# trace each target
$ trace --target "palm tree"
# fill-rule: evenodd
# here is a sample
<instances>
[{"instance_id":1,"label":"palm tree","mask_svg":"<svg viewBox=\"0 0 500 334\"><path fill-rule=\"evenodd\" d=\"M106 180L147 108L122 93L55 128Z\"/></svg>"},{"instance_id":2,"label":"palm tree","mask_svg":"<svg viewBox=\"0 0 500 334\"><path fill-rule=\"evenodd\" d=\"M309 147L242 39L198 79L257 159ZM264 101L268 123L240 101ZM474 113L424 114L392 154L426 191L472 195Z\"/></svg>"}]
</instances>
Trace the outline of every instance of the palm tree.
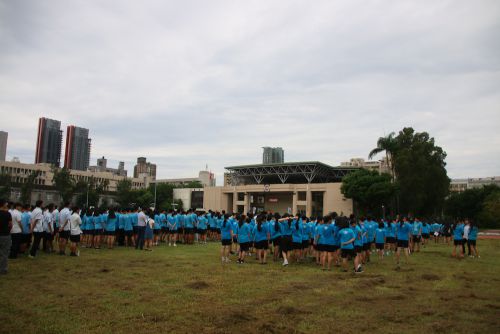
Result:
<instances>
[{"instance_id":1,"label":"palm tree","mask_svg":"<svg viewBox=\"0 0 500 334\"><path fill-rule=\"evenodd\" d=\"M377 142L377 147L372 150L371 151L368 156L370 160L376 155L381 152L385 151L387 164L391 172L392 181L394 182L396 176L395 174L395 170L393 162L393 158L396 152L397 146L397 142L395 138L395 133L391 132L390 134L384 137L380 137Z\"/></svg>"}]
</instances>

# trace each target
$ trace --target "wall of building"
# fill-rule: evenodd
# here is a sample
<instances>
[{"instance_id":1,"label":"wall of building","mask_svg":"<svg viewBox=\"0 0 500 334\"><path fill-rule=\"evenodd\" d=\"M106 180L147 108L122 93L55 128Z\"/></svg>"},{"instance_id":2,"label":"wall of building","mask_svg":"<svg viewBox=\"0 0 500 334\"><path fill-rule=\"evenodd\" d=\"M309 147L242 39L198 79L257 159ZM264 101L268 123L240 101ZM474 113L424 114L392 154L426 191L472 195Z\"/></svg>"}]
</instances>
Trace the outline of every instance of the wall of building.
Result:
<instances>
[{"instance_id":1,"label":"wall of building","mask_svg":"<svg viewBox=\"0 0 500 334\"><path fill-rule=\"evenodd\" d=\"M248 212L252 209L251 196L254 194L264 194L265 198L274 197L278 197L278 203L271 203L266 199L265 208L269 210L272 208L281 213L287 212L288 207L291 207L294 214L301 208L305 208L307 216L312 216L313 208L312 192L323 192L323 216L334 211L348 215L353 212L353 205L352 200L344 198L340 191L341 183L322 183L320 184L274 184L266 186L261 185L228 186L204 188L205 192L204 197L204 205L205 209L219 210L225 210L228 212L235 212L239 207L244 206L244 212ZM299 192L306 196L302 198ZM241 193L240 198L237 193Z\"/></svg>"}]
</instances>

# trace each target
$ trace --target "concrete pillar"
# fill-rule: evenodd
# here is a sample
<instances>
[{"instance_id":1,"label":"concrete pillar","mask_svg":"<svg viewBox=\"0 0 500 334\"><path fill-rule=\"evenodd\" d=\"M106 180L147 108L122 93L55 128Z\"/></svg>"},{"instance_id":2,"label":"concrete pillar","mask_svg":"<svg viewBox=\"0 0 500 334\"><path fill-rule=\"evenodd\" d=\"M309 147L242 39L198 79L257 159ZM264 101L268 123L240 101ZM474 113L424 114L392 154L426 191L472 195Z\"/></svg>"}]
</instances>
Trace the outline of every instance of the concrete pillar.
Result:
<instances>
[{"instance_id":1,"label":"concrete pillar","mask_svg":"<svg viewBox=\"0 0 500 334\"><path fill-rule=\"evenodd\" d=\"M238 198L237 193L235 190L233 193L233 204L232 213L238 212L237 211L237 202Z\"/></svg>"},{"instance_id":2,"label":"concrete pillar","mask_svg":"<svg viewBox=\"0 0 500 334\"><path fill-rule=\"evenodd\" d=\"M245 193L244 198L244 214L248 213L250 209L250 197L248 193Z\"/></svg>"},{"instance_id":3,"label":"concrete pillar","mask_svg":"<svg viewBox=\"0 0 500 334\"><path fill-rule=\"evenodd\" d=\"M296 191L294 191L293 194L292 207L292 211L293 215L296 215L298 210L297 209L298 192Z\"/></svg>"},{"instance_id":4,"label":"concrete pillar","mask_svg":"<svg viewBox=\"0 0 500 334\"><path fill-rule=\"evenodd\" d=\"M312 192L308 189L307 188L306 197L306 215L307 217L311 217L312 213Z\"/></svg>"}]
</instances>

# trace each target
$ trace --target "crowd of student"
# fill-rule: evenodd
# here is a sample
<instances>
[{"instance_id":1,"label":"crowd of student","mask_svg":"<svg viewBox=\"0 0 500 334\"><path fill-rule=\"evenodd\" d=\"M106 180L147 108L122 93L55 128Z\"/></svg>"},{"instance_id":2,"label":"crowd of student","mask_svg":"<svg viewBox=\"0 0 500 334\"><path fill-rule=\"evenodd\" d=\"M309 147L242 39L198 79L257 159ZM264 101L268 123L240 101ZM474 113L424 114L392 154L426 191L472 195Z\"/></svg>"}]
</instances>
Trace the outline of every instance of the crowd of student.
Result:
<instances>
[{"instance_id":1,"label":"crowd of student","mask_svg":"<svg viewBox=\"0 0 500 334\"><path fill-rule=\"evenodd\" d=\"M381 260L386 255L394 253L398 267L401 253L408 259L410 252L416 252L432 238L436 243L442 240L449 244L453 235L454 246L453 257L464 257L466 244L469 248L469 255L479 257L476 246L478 227L470 221L459 221L454 224L422 221L417 218L397 217L393 219L375 221L370 218L343 217L333 213L324 217L310 218L298 215L261 213L257 215L228 214L224 212L195 212L191 210L185 212L145 210L138 208L109 210L70 208L69 203L58 209L53 203L43 207L43 202L39 200L34 208L0 200L0 273L7 273L7 257L14 260L21 252L35 259L41 243L42 250L48 253L55 252L54 244L58 245L58 254L65 255L69 244L70 256L79 256L78 246L99 249L104 246L112 249L115 245L133 247L137 249L150 251L161 243L176 247L178 242L185 244L204 243L208 240L222 242L221 261L225 263L230 262L230 255L236 255L238 264L243 264L253 251L259 263L266 264L268 253L272 253L274 262L283 259L283 266L312 259L325 270L330 270L333 264L342 266L344 271L348 271L348 262L352 260L354 272L363 273L363 265L369 261L372 252L376 252Z\"/></svg>"}]
</instances>

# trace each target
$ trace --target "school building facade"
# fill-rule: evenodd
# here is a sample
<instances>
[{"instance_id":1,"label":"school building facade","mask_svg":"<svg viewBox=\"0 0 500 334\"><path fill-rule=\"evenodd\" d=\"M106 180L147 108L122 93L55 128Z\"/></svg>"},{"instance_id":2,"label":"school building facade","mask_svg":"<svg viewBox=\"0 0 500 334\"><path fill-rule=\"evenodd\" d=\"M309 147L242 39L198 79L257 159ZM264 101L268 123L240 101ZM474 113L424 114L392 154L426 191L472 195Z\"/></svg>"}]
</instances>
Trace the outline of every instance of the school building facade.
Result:
<instances>
[{"instance_id":1,"label":"school building facade","mask_svg":"<svg viewBox=\"0 0 500 334\"><path fill-rule=\"evenodd\" d=\"M246 213L251 212L258 213L263 211L270 212L297 214L303 214L309 217L327 214L334 211L340 214L348 215L353 212L353 201L343 196L340 189L342 177L358 168L350 168L334 167L318 162L300 162L296 163L267 164L226 167L229 172L226 176L224 186L204 188L204 208L220 211Z\"/></svg>"}]
</instances>

